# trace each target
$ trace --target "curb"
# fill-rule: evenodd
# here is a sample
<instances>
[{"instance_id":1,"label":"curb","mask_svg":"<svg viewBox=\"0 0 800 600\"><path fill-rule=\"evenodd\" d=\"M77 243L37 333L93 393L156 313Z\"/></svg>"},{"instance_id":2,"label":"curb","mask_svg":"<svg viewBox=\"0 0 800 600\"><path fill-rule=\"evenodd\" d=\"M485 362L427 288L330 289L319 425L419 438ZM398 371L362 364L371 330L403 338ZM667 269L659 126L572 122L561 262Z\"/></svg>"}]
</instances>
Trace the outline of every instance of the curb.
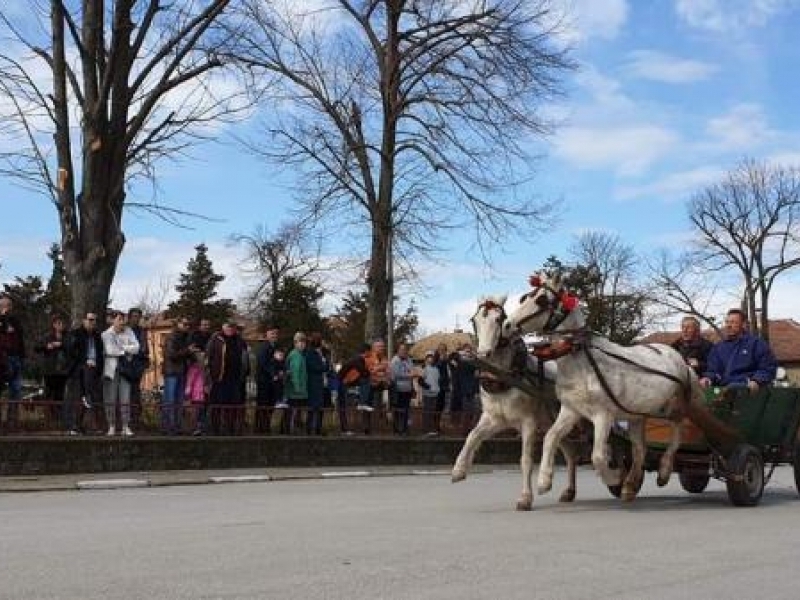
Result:
<instances>
[{"instance_id":1,"label":"curb","mask_svg":"<svg viewBox=\"0 0 800 600\"><path fill-rule=\"evenodd\" d=\"M167 487L214 484L218 485L229 484L277 482L291 481L410 476L437 477L451 476L451 469L400 468L402 469L384 470L378 469L281 472L271 474L259 473L232 475L205 475L199 473L195 475L179 472L172 474L154 474L139 478L80 479L76 480L43 477L37 478L12 479L7 482L0 481L0 496L4 493L16 493L129 489L151 487ZM509 473L510 469L495 469L478 467L471 471L472 475L499 473Z\"/></svg>"},{"instance_id":2,"label":"curb","mask_svg":"<svg viewBox=\"0 0 800 600\"><path fill-rule=\"evenodd\" d=\"M268 475L244 475L242 476L214 476L208 478L208 483L216 484L233 483L241 483L260 482L271 481L272 477Z\"/></svg>"},{"instance_id":3,"label":"curb","mask_svg":"<svg viewBox=\"0 0 800 600\"><path fill-rule=\"evenodd\" d=\"M150 480L136 479L110 479L108 480L89 480L76 482L75 487L79 490L99 490L150 487Z\"/></svg>"}]
</instances>

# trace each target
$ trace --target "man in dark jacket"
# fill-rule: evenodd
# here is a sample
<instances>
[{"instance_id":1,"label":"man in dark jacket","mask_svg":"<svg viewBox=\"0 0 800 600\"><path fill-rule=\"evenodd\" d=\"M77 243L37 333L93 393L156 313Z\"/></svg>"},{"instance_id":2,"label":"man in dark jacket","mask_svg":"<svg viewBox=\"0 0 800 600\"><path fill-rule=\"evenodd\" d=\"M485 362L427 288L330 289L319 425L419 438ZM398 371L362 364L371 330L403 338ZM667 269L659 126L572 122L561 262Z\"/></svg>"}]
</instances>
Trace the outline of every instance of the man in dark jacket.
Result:
<instances>
[{"instance_id":1,"label":"man in dark jacket","mask_svg":"<svg viewBox=\"0 0 800 600\"><path fill-rule=\"evenodd\" d=\"M0 356L0 361L3 372L0 376L0 394L6 382L9 388L9 402L7 412L7 426L10 430L17 426L18 408L22 393L22 371L25 354L24 334L20 321L13 313L13 304L11 298L5 296L0 298Z\"/></svg>"},{"instance_id":2,"label":"man in dark jacket","mask_svg":"<svg viewBox=\"0 0 800 600\"><path fill-rule=\"evenodd\" d=\"M731 309L725 318L725 339L714 345L709 355L707 368L700 381L703 388L711 385L726 386L745 386L755 393L761 386L769 385L775 378L777 367L777 361L772 351L764 340L747 332L747 322L744 313L738 309Z\"/></svg>"},{"instance_id":3,"label":"man in dark jacket","mask_svg":"<svg viewBox=\"0 0 800 600\"><path fill-rule=\"evenodd\" d=\"M100 391L101 375L104 362L102 337L97 329L97 315L89 311L85 316L81 325L69 333L66 341L68 360L66 396L64 418L65 427L70 435L76 435L84 430L84 420L86 412L96 406L102 407L102 395ZM104 422L97 422L94 427L104 430ZM102 419L103 409L95 412L98 420Z\"/></svg>"},{"instance_id":4,"label":"man in dark jacket","mask_svg":"<svg viewBox=\"0 0 800 600\"><path fill-rule=\"evenodd\" d=\"M279 328L273 325L267 325L265 332L265 340L258 349L256 359L256 382L257 388L255 426L255 433L271 433L271 422L273 410L278 399L276 395L277 386L276 377L283 377L283 372L279 370L275 355L279 333Z\"/></svg>"},{"instance_id":5,"label":"man in dark jacket","mask_svg":"<svg viewBox=\"0 0 800 600\"><path fill-rule=\"evenodd\" d=\"M706 371L708 356L713 346L710 341L701 336L700 323L695 317L687 316L681 321L681 337L672 344L672 347L678 351L690 367L700 376Z\"/></svg>"},{"instance_id":6,"label":"man in dark jacket","mask_svg":"<svg viewBox=\"0 0 800 600\"><path fill-rule=\"evenodd\" d=\"M469 343L465 343L460 350L451 354L450 359L452 390L450 409L452 425L457 432L463 435L468 434L473 425L476 412L476 398L478 391L478 381L472 348Z\"/></svg>"},{"instance_id":7,"label":"man in dark jacket","mask_svg":"<svg viewBox=\"0 0 800 600\"><path fill-rule=\"evenodd\" d=\"M445 409L451 390L451 376L448 349L446 344L442 343L437 348L435 355L435 365L439 371L439 383L440 387L436 399L435 412L433 416L434 426L434 432L441 435L441 417Z\"/></svg>"},{"instance_id":8,"label":"man in dark jacket","mask_svg":"<svg viewBox=\"0 0 800 600\"><path fill-rule=\"evenodd\" d=\"M162 432L168 435L177 435L181 432L186 369L191 355L190 343L189 322L187 318L181 317L175 321L175 326L164 342L163 363L164 387L162 399L161 418Z\"/></svg>"},{"instance_id":9,"label":"man in dark jacket","mask_svg":"<svg viewBox=\"0 0 800 600\"><path fill-rule=\"evenodd\" d=\"M128 313L127 324L131 329L139 343L139 351L135 356L134 360L139 361L145 370L150 367L150 354L147 330L141 324L141 320L143 315L141 309L135 307L130 309ZM135 429L138 425L141 419L142 406L141 401L141 378L130 381L131 390L130 394L131 426Z\"/></svg>"},{"instance_id":10,"label":"man in dark jacket","mask_svg":"<svg viewBox=\"0 0 800 600\"><path fill-rule=\"evenodd\" d=\"M222 330L211 337L207 349L208 372L211 385L209 398L212 434L233 435L241 425L236 419L243 401L241 397L241 383L243 368L242 359L244 344L238 333L236 324L229 321L222 326Z\"/></svg>"}]
</instances>

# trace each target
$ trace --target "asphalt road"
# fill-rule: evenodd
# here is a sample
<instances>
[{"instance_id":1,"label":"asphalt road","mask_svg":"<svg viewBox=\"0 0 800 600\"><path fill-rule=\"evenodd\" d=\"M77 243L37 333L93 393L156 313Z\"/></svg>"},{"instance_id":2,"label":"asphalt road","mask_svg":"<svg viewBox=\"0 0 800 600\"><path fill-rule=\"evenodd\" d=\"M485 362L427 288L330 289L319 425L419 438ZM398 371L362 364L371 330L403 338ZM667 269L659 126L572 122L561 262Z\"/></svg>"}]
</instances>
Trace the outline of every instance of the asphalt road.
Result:
<instances>
[{"instance_id":1,"label":"asphalt road","mask_svg":"<svg viewBox=\"0 0 800 600\"><path fill-rule=\"evenodd\" d=\"M789 468L778 469L759 508L730 507L722 484L714 482L702 496L689 496L675 482L657 490L650 475L639 499L629 506L611 498L591 471L580 472L577 501L571 505L558 505L556 492L536 499L533 513L513 511L519 485L517 473L479 474L455 486L444 475L316 480L71 492L47 492L0 495L0 598L24 599L77 598L88 600L113 598L422 599L716 599L798 599L800 595L800 502ZM562 481L558 472L555 490Z\"/></svg>"}]
</instances>

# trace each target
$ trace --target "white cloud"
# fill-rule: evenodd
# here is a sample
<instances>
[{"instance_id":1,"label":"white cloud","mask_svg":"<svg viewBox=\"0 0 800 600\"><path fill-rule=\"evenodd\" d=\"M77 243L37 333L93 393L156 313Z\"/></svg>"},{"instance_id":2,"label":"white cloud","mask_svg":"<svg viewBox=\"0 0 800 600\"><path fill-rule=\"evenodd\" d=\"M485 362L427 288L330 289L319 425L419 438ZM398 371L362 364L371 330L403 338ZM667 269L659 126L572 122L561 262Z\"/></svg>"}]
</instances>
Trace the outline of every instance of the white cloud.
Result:
<instances>
[{"instance_id":1,"label":"white cloud","mask_svg":"<svg viewBox=\"0 0 800 600\"><path fill-rule=\"evenodd\" d=\"M689 83L706 79L719 69L716 65L701 61L682 58L660 52L648 50L639 50L630 53L628 62L625 66L626 71L635 77L666 83L678 84Z\"/></svg>"},{"instance_id":2,"label":"white cloud","mask_svg":"<svg viewBox=\"0 0 800 600\"><path fill-rule=\"evenodd\" d=\"M593 111L600 110L606 113L624 113L629 115L631 110L635 109L635 103L626 95L622 91L622 86L620 82L603 74L591 65L587 64L581 68L576 77L576 81L592 98L591 108Z\"/></svg>"},{"instance_id":3,"label":"white cloud","mask_svg":"<svg viewBox=\"0 0 800 600\"><path fill-rule=\"evenodd\" d=\"M767 157L767 162L785 167L800 168L800 152L793 150L789 150L785 151L779 151L774 153Z\"/></svg>"},{"instance_id":4,"label":"white cloud","mask_svg":"<svg viewBox=\"0 0 800 600\"><path fill-rule=\"evenodd\" d=\"M112 301L115 306L125 308L137 304L145 293L161 286L164 281L170 281L172 285L166 300L173 300L177 295L174 290L174 286L179 280L179 275L184 272L189 259L195 255L194 244L183 241L172 241L149 237L136 237L128 240L125 247L111 292ZM215 272L225 275L225 279L218 288L218 297L239 300L247 289L247 277L239 264L243 256L240 248L230 246L224 243L208 242L208 255L213 264Z\"/></svg>"},{"instance_id":5,"label":"white cloud","mask_svg":"<svg viewBox=\"0 0 800 600\"><path fill-rule=\"evenodd\" d=\"M787 12L796 8L799 4L797 0L676 0L675 9L678 17L691 27L716 33L739 32L752 28L764 26L774 17L783 12Z\"/></svg>"},{"instance_id":6,"label":"white cloud","mask_svg":"<svg viewBox=\"0 0 800 600\"><path fill-rule=\"evenodd\" d=\"M705 166L689 170L671 173L665 176L643 184L619 186L614 193L616 200L628 200L642 198L650 198L677 201L683 200L689 195L721 179L725 172L722 168L714 166Z\"/></svg>"},{"instance_id":7,"label":"white cloud","mask_svg":"<svg viewBox=\"0 0 800 600\"><path fill-rule=\"evenodd\" d=\"M679 138L675 132L659 126L642 124L637 126L601 127L573 127L564 129L555 140L555 155L580 168L593 169L614 169L618 175L629 176L641 173L677 146Z\"/></svg>"},{"instance_id":8,"label":"white cloud","mask_svg":"<svg viewBox=\"0 0 800 600\"><path fill-rule=\"evenodd\" d=\"M729 150L750 149L773 138L775 134L771 131L765 113L760 105L745 103L734 106L725 114L714 118L709 121L706 130L712 140Z\"/></svg>"},{"instance_id":9,"label":"white cloud","mask_svg":"<svg viewBox=\"0 0 800 600\"><path fill-rule=\"evenodd\" d=\"M569 15L565 20L566 30L564 37L572 43L579 43L592 38L598 38L608 40L614 39L622 29L628 18L629 8L626 0L564 0L563 4L565 13Z\"/></svg>"}]
</instances>

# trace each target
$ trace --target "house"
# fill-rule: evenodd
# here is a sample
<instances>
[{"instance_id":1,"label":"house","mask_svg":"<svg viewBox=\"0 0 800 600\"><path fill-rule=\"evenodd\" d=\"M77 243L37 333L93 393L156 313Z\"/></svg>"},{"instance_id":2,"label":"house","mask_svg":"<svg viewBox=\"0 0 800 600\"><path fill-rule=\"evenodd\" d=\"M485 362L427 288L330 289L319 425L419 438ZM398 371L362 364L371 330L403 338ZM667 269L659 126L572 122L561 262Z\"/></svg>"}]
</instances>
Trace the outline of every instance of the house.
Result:
<instances>
[{"instance_id":1,"label":"house","mask_svg":"<svg viewBox=\"0 0 800 600\"><path fill-rule=\"evenodd\" d=\"M425 356L426 352L436 350L440 344L445 344L449 352L456 351L466 343L470 344L474 347L476 343L474 336L461 330L457 330L452 332L445 332L435 333L419 339L414 342L409 351L411 358L416 361L423 361Z\"/></svg>"},{"instance_id":2,"label":"house","mask_svg":"<svg viewBox=\"0 0 800 600\"><path fill-rule=\"evenodd\" d=\"M793 384L800 384L800 323L792 319L777 319L769 321L770 344L776 356L778 363L786 372L786 379ZM671 331L669 332L657 332L649 335L640 340L640 343L660 343L671 344L680 337L680 331ZM716 333L712 330L706 330L701 333L707 339L715 343L719 339Z\"/></svg>"}]
</instances>

